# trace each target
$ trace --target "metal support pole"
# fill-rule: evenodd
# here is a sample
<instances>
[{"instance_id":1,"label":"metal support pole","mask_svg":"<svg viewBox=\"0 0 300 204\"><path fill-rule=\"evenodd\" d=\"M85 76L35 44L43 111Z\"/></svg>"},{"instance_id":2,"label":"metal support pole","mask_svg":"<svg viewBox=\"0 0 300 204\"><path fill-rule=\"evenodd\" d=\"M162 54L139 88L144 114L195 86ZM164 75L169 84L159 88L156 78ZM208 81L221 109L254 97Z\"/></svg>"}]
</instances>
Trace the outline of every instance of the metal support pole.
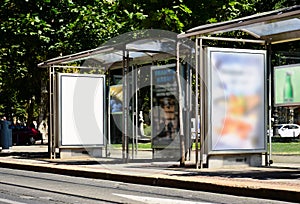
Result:
<instances>
[{"instance_id":1,"label":"metal support pole","mask_svg":"<svg viewBox=\"0 0 300 204\"><path fill-rule=\"evenodd\" d=\"M187 90L188 84L187 85L188 64L186 63L182 63L181 70L181 79L183 79L182 83L181 81L182 89L182 93L183 111L183 121L184 134L183 132L184 137L183 140L184 138L185 156L185 161L188 160L188 155L190 147L190 130L189 132L190 126L190 121L188 113L188 88Z\"/></svg>"},{"instance_id":2,"label":"metal support pole","mask_svg":"<svg viewBox=\"0 0 300 204\"><path fill-rule=\"evenodd\" d=\"M55 154L55 118L54 113L55 115L54 102L54 73L55 71L53 66L50 66L49 69L49 122L48 141L48 151L50 158L51 159L55 159L56 155Z\"/></svg>"},{"instance_id":3,"label":"metal support pole","mask_svg":"<svg viewBox=\"0 0 300 204\"><path fill-rule=\"evenodd\" d=\"M152 155L152 159L156 158L155 157L155 149L153 148L154 132L153 122L152 122L151 123L151 139ZM151 94L150 99L150 106L152 109L153 105L153 86L150 86L151 87L150 94ZM152 84L152 68L150 68L150 77L151 77L150 81L150 85ZM152 111L156 111L154 110L151 111L151 122L152 121L153 121L153 113ZM152 66L154 65L154 61L152 59Z\"/></svg>"},{"instance_id":4,"label":"metal support pole","mask_svg":"<svg viewBox=\"0 0 300 204\"><path fill-rule=\"evenodd\" d=\"M200 117L200 160L200 168L203 168L204 161L203 156L204 156L205 140L206 121L205 120L206 116L205 107L206 94L205 93L205 81L206 77L205 72L203 60L203 46L202 41L203 41L200 37L199 48L199 66L198 66L200 74Z\"/></svg>"},{"instance_id":5,"label":"metal support pole","mask_svg":"<svg viewBox=\"0 0 300 204\"><path fill-rule=\"evenodd\" d=\"M138 129L139 125L139 118L138 101L138 84L137 79L138 75L137 71L138 69L139 68L135 67L136 68L134 72L134 86L135 84L134 88L135 92L134 91L135 95L135 130L136 140L135 144L136 144L135 151L135 155L137 158L138 148L138 136L139 136L138 132L139 128Z\"/></svg>"},{"instance_id":6,"label":"metal support pole","mask_svg":"<svg viewBox=\"0 0 300 204\"><path fill-rule=\"evenodd\" d=\"M196 169L200 168L199 167L199 159L198 138L198 122L199 124L198 118L199 100L198 101L199 89L198 90L199 82L199 71L198 73L199 67L199 47L198 42L199 44L199 40L200 39L196 38L195 43L195 64L196 67L195 68L195 89L195 150L195 161Z\"/></svg>"},{"instance_id":7,"label":"metal support pole","mask_svg":"<svg viewBox=\"0 0 300 204\"><path fill-rule=\"evenodd\" d=\"M267 65L268 83L268 87L269 91L268 98L268 115L269 121L268 119L269 127L269 154L270 155L266 154L265 162L266 166L270 166L273 163L271 159L272 159L272 137L271 133L272 125L271 121L273 105L274 101L273 103L274 90L272 85L273 81L273 71L271 61L271 54L272 56L271 45L269 44L266 45L267 53ZM274 123L275 125L277 121L277 117L275 115L274 119ZM275 135L277 131L273 131L273 135Z\"/></svg>"},{"instance_id":8,"label":"metal support pole","mask_svg":"<svg viewBox=\"0 0 300 204\"><path fill-rule=\"evenodd\" d=\"M136 154L137 138L138 136L136 130L136 126L137 122L136 117L137 114L136 109L136 97L134 97L135 92L136 88L135 83L136 85L135 72L135 67L136 66L132 65L131 70L131 91L130 96L132 97L131 108L132 114L131 124L132 130L131 128L132 140L132 158L135 158Z\"/></svg>"},{"instance_id":9,"label":"metal support pole","mask_svg":"<svg viewBox=\"0 0 300 204\"><path fill-rule=\"evenodd\" d=\"M53 130L52 132L53 124L53 117L52 96L52 68L50 65L48 72L49 70L49 120L48 137L48 150L49 158L52 159L52 138Z\"/></svg>"},{"instance_id":10,"label":"metal support pole","mask_svg":"<svg viewBox=\"0 0 300 204\"><path fill-rule=\"evenodd\" d=\"M190 81L189 86L189 108L188 112L189 110L189 115L190 121L191 123L192 114L193 106L192 89L192 85L193 71L190 66L189 73L189 83ZM190 150L190 157L192 153L192 151L193 141L191 141L192 143ZM189 131L191 137L191 124L190 122L190 126Z\"/></svg>"},{"instance_id":11,"label":"metal support pole","mask_svg":"<svg viewBox=\"0 0 300 204\"><path fill-rule=\"evenodd\" d=\"M132 64L130 72L130 75L131 79L129 83L130 83L130 88L128 96L132 97L131 104L130 108L131 112L131 128L130 135L132 140L131 143L131 158L134 159L135 145L135 133L134 129L135 125L135 109L134 111L135 103L135 98L133 97L134 89L134 71L134 67ZM128 101L129 102L130 102L129 98Z\"/></svg>"},{"instance_id":12,"label":"metal support pole","mask_svg":"<svg viewBox=\"0 0 300 204\"><path fill-rule=\"evenodd\" d=\"M108 107L107 116L108 119L107 124L107 137L108 135L106 146L106 157L109 157L110 156L111 146L111 120L110 122L111 118L111 114L110 99L111 95L110 97L110 89L108 92L108 100L109 102L107 106ZM111 80L110 77L111 79L110 70L108 76L108 87L110 87Z\"/></svg>"},{"instance_id":13,"label":"metal support pole","mask_svg":"<svg viewBox=\"0 0 300 204\"><path fill-rule=\"evenodd\" d=\"M186 104L186 122L187 120L186 129L186 134L188 149L188 155L189 155L188 159L190 162L191 158L191 149L192 145L191 136L191 123L190 106L190 97L191 93L190 88L190 66L188 63L186 66L186 74L185 72L186 78L186 86L185 84L186 92L185 98Z\"/></svg>"},{"instance_id":14,"label":"metal support pole","mask_svg":"<svg viewBox=\"0 0 300 204\"><path fill-rule=\"evenodd\" d=\"M126 80L125 80L127 69L124 67L126 66L125 61L126 60L125 55L125 50L123 50L123 63L122 61L123 69L123 73L122 71L123 79L123 104L122 108L123 113L122 120L122 158L124 163L126 160L126 152L125 148L126 146L125 133L126 125L125 120L125 116L126 108L125 110L126 98Z\"/></svg>"},{"instance_id":15,"label":"metal support pole","mask_svg":"<svg viewBox=\"0 0 300 204\"><path fill-rule=\"evenodd\" d=\"M125 105L125 111L124 115L125 123L125 132L126 150L126 161L124 162L128 163L129 159L129 133L128 129L129 125L128 120L129 111L128 108L129 104L128 93L129 89L128 88L128 81L127 74L129 66L129 51L126 51L126 65L124 70L125 74L125 99L124 97Z\"/></svg>"},{"instance_id":16,"label":"metal support pole","mask_svg":"<svg viewBox=\"0 0 300 204\"><path fill-rule=\"evenodd\" d=\"M184 133L183 116L184 104L182 94L182 90L180 76L180 67L179 48L180 44L178 41L176 44L176 52L177 52L176 57L177 59L176 70L177 78L178 88L179 112L179 123L180 131L179 129L180 139L180 148L181 152L180 157L180 166L184 166L185 164L185 144Z\"/></svg>"}]
</instances>

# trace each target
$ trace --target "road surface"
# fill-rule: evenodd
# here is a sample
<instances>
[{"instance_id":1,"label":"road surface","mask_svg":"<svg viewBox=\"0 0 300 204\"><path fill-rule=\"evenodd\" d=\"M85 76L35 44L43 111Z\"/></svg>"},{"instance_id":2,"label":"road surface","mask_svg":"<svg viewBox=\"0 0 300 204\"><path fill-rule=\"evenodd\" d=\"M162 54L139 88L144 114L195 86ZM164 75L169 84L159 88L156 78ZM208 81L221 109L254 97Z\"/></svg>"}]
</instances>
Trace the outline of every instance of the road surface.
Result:
<instances>
[{"instance_id":1,"label":"road surface","mask_svg":"<svg viewBox=\"0 0 300 204\"><path fill-rule=\"evenodd\" d=\"M153 204L157 203L172 204L189 204L198 203L202 204L215 203L225 203L236 204L245 203L250 204L285 203L283 202L270 200L251 198L204 192L167 188L132 184L96 179L91 179L44 173L26 171L0 168L0 204L41 204L39 203L51 204L57 203L58 204L83 203L87 204L92 203L144 203Z\"/></svg>"}]
</instances>

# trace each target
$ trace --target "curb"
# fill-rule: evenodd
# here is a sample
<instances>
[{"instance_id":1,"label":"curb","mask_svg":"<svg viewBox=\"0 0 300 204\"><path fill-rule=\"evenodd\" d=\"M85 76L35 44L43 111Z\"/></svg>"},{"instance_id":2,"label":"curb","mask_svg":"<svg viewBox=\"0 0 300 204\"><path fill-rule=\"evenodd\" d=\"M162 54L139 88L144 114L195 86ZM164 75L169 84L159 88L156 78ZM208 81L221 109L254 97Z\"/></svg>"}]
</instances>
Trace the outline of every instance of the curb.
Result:
<instances>
[{"instance_id":1,"label":"curb","mask_svg":"<svg viewBox=\"0 0 300 204\"><path fill-rule=\"evenodd\" d=\"M0 167L7 168L39 172L48 173L87 178L100 179L122 182L136 184L175 188L189 190L202 191L216 193L258 198L274 200L281 201L294 202L298 203L300 199L300 193L295 191L283 190L278 189L256 188L247 187L229 186L211 183L192 181L186 181L175 179L152 177L139 176L122 174L123 175L118 174L102 172L95 172L82 170L68 169L35 165L20 164L5 162L0 161Z\"/></svg>"}]
</instances>

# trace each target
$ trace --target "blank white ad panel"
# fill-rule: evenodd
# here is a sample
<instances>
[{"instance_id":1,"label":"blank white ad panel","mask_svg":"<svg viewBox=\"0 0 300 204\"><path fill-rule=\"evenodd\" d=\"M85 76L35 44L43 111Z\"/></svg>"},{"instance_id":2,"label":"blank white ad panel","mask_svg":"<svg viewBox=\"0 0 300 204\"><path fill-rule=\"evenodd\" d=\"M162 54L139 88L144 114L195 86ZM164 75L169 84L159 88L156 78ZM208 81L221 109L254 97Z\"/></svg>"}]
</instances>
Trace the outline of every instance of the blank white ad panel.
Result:
<instances>
[{"instance_id":1,"label":"blank white ad panel","mask_svg":"<svg viewBox=\"0 0 300 204\"><path fill-rule=\"evenodd\" d=\"M59 123L60 129L60 145L65 146L77 146L104 145L104 111L105 93L104 89L105 83L105 77L101 75L89 75L67 74L59 74L59 113L60 119Z\"/></svg>"}]
</instances>

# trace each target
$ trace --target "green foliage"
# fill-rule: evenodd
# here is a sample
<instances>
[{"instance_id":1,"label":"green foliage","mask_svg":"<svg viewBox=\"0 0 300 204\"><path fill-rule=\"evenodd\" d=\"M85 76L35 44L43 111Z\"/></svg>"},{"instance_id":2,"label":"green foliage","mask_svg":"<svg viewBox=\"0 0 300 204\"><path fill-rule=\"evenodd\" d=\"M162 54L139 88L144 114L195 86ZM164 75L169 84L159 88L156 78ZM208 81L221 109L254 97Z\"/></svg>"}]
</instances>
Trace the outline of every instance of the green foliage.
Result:
<instances>
[{"instance_id":1,"label":"green foliage","mask_svg":"<svg viewBox=\"0 0 300 204\"><path fill-rule=\"evenodd\" d=\"M144 134L147 136L151 136L151 126L150 126L146 124L144 124Z\"/></svg>"},{"instance_id":2,"label":"green foliage","mask_svg":"<svg viewBox=\"0 0 300 204\"><path fill-rule=\"evenodd\" d=\"M130 13L133 16L135 16L133 24L136 29L161 29L168 30L176 32L180 32L183 31L186 24L192 12L191 9L184 4L182 0L167 0L163 1L153 0L120 0L120 9L123 9ZM137 18L139 16L142 18Z\"/></svg>"},{"instance_id":3,"label":"green foliage","mask_svg":"<svg viewBox=\"0 0 300 204\"><path fill-rule=\"evenodd\" d=\"M84 1L74 2L67 0L6 0L0 2L0 48L0 57L1 61L0 68L0 113L10 117L15 116L22 119L29 119L38 114L39 106L44 106L48 104L38 104L41 100L41 81L47 80L47 73L37 68L37 64L43 61L51 58L97 47L107 40L119 34L122 29L127 30L132 29L128 26L126 21L128 14L118 10L119 2L95 0L90 2ZM34 103L32 111L28 104ZM136 14L137 18L141 18L140 14Z\"/></svg>"},{"instance_id":4,"label":"green foliage","mask_svg":"<svg viewBox=\"0 0 300 204\"><path fill-rule=\"evenodd\" d=\"M151 150L151 143L138 143L138 149L141 150ZM112 144L111 146L116 149L120 149L122 148L122 144ZM132 145L129 145L130 150L132 147Z\"/></svg>"},{"instance_id":5,"label":"green foliage","mask_svg":"<svg viewBox=\"0 0 300 204\"><path fill-rule=\"evenodd\" d=\"M204 24L213 23L230 20L251 15L258 13L269 11L290 6L297 5L297 1L295 0L250 0L204 0L198 1L188 0L184 2L186 6L191 9L192 13L191 17L190 17L188 22L185 26L185 30L191 28Z\"/></svg>"},{"instance_id":6,"label":"green foliage","mask_svg":"<svg viewBox=\"0 0 300 204\"><path fill-rule=\"evenodd\" d=\"M199 1L189 0L166 0L162 1L156 0L82 0L78 1L66 0L0 0L0 7L0 114L3 114L29 120L40 114L39 110L45 110L41 106L47 106L47 98L42 99L41 90L41 81L47 81L47 72L36 67L38 63L57 56L70 54L100 46L104 42L120 34L135 30L146 29L163 29L177 32L181 32L193 27L204 24L228 20L260 12L296 5L296 0L239 0L203 0Z\"/></svg>"}]
</instances>

